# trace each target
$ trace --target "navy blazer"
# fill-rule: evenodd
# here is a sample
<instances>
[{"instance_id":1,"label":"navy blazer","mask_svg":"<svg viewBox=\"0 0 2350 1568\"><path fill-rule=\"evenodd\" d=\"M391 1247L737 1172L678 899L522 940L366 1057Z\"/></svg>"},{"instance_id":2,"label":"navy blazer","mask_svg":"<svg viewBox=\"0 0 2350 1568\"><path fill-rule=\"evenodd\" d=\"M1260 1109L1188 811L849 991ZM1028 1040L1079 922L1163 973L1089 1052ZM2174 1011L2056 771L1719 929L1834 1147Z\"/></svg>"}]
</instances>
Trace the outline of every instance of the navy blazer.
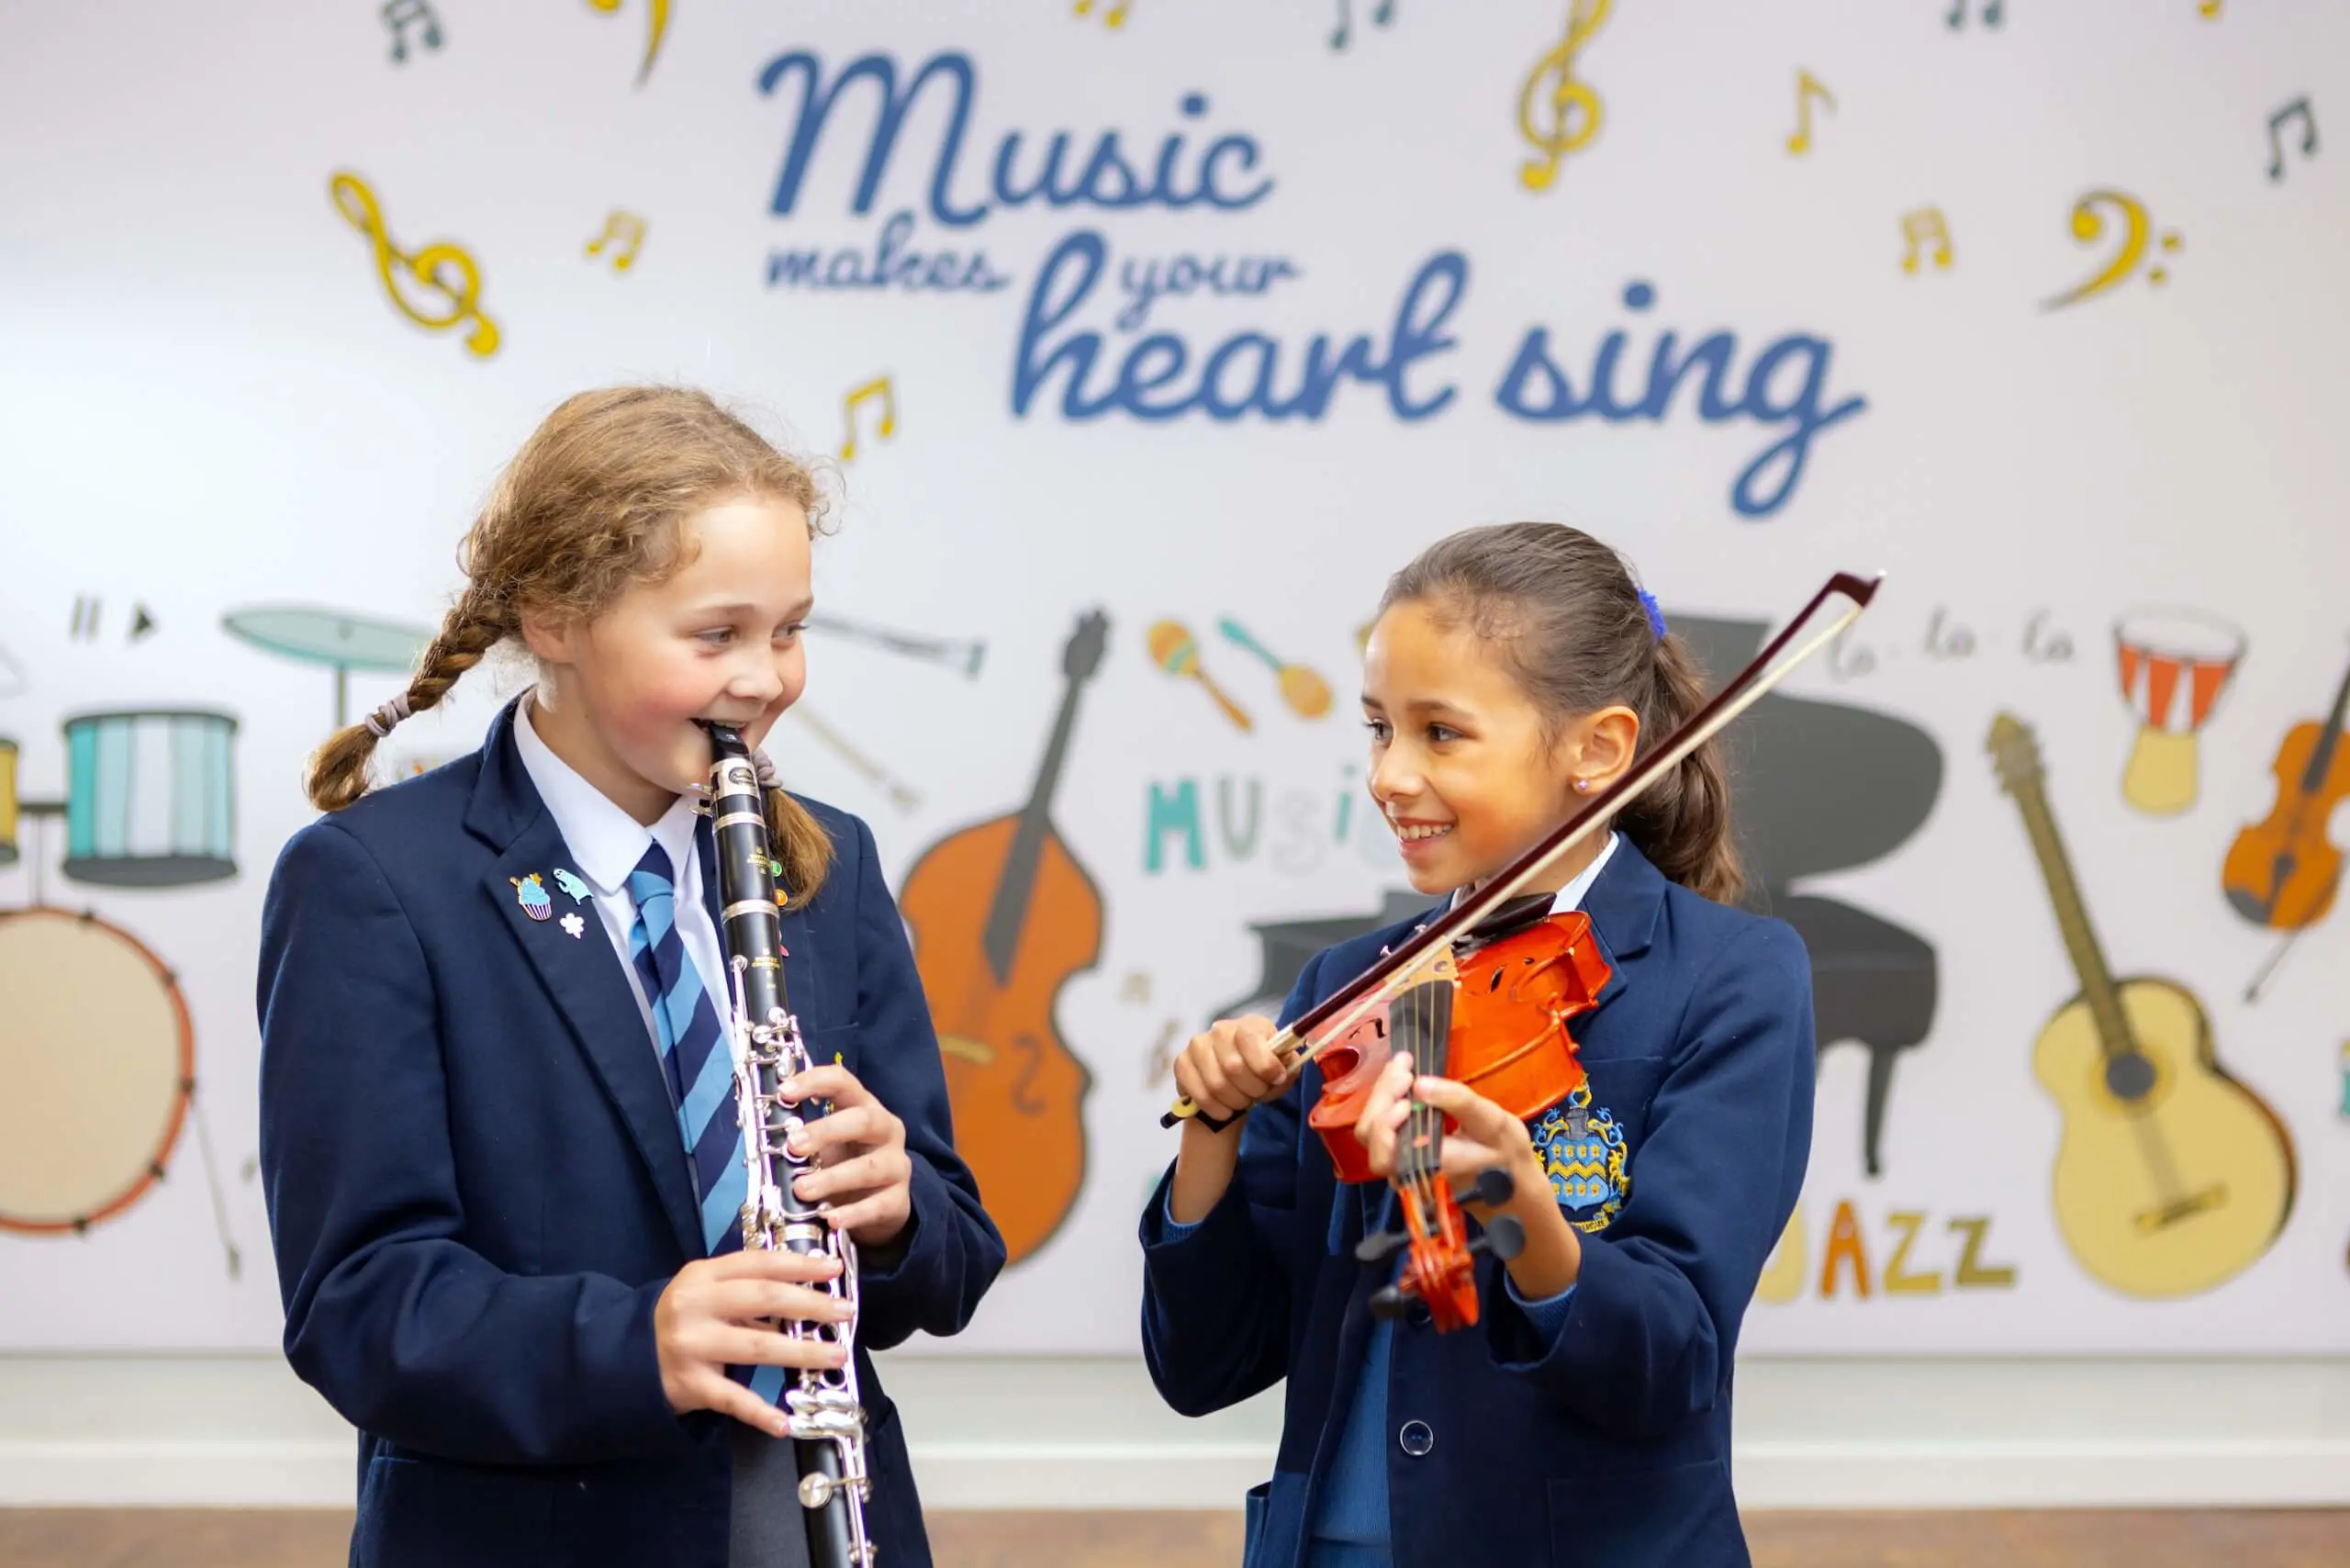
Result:
<instances>
[{"instance_id":1,"label":"navy blazer","mask_svg":"<svg viewBox=\"0 0 2350 1568\"><path fill-rule=\"evenodd\" d=\"M1583 1230L1581 1271L1563 1328L1547 1343L1511 1297L1495 1262L1480 1258L1481 1326L1439 1336L1420 1309L1395 1325L1388 1394L1387 1473L1393 1557L1397 1568L1673 1563L1676 1568L1726 1568L1749 1562L1730 1484L1730 1385L1740 1320L1805 1180L1810 1138L1814 1051L1808 958L1791 926L1718 905L1668 881L1625 839L1583 902L1615 975L1572 1029L1589 1076L1590 1163L1569 1215ZM1319 1097L1321 1074L1311 1066L1287 1093L1248 1115L1235 1182L1196 1230L1168 1239L1165 1182L1145 1211L1144 1350L1158 1391L1179 1412L1204 1415L1287 1379L1283 1433L1271 1481L1249 1494L1248 1568L1291 1568L1301 1562L1368 1348L1370 1294L1398 1265L1364 1266L1352 1251L1386 1185L1340 1188L1318 1136L1301 1137L1304 1108ZM1284 1023L1326 997L1429 916L1426 914L1318 953L1283 1004Z\"/></svg>"},{"instance_id":2,"label":"navy blazer","mask_svg":"<svg viewBox=\"0 0 2350 1568\"><path fill-rule=\"evenodd\" d=\"M360 1430L352 1566L551 1563L725 1568L729 1544L732 1417L674 1414L662 1393L652 1321L656 1298L683 1263L704 1255L696 1196L664 1072L618 956L592 906L583 938L525 913L512 881L535 871L557 903L553 868L576 866L514 745L509 704L476 755L368 796L298 832L280 855L264 909L258 983L263 1041L260 1152L293 1369ZM782 918L787 992L816 1060L842 1059L907 1126L912 1217L901 1257L863 1271L857 1366L867 1414L871 1534L889 1562L912 1568L931 1561L903 1438L867 1352L966 1326L1006 1251L952 1142L943 1066L905 933L863 821L809 801L837 850L830 879L809 906ZM716 921L716 874L705 842L703 883Z\"/></svg>"}]
</instances>

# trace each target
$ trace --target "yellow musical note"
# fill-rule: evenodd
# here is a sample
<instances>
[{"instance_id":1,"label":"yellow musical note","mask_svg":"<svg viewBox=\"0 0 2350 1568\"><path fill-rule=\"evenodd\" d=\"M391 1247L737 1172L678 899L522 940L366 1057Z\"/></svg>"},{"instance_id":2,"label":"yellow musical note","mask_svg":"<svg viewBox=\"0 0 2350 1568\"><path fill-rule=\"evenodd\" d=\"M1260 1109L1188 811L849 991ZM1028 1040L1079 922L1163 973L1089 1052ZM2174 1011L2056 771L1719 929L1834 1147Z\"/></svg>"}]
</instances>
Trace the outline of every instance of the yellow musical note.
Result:
<instances>
[{"instance_id":1,"label":"yellow musical note","mask_svg":"<svg viewBox=\"0 0 2350 1568\"><path fill-rule=\"evenodd\" d=\"M648 77L662 43L667 22L670 0L650 0L649 35L646 50L636 83L641 86ZM623 0L588 0L588 4L599 12L608 15L616 14L620 9Z\"/></svg>"},{"instance_id":2,"label":"yellow musical note","mask_svg":"<svg viewBox=\"0 0 2350 1568\"><path fill-rule=\"evenodd\" d=\"M586 254L590 257L599 255L608 244L625 244L625 249L614 256L611 263L615 271L625 271L632 265L646 232L646 223L641 217L615 208L609 217L603 233L586 246Z\"/></svg>"},{"instance_id":3,"label":"yellow musical note","mask_svg":"<svg viewBox=\"0 0 2350 1568\"><path fill-rule=\"evenodd\" d=\"M344 170L330 179L330 195L339 211L352 226L370 238L382 284L396 308L422 328L439 331L471 320L475 324L464 343L476 357L489 358L500 344L498 327L479 309L481 281L477 265L467 252L452 242L437 241L410 253L400 252L391 241L374 193L360 176ZM430 315L404 298L394 263L418 285L439 292L450 302L446 314Z\"/></svg>"},{"instance_id":4,"label":"yellow musical note","mask_svg":"<svg viewBox=\"0 0 2350 1568\"><path fill-rule=\"evenodd\" d=\"M1832 112L1836 101L1824 86L1807 71L1799 70L1797 85L1799 124L1796 132L1789 137L1786 147L1791 154L1800 156L1807 153L1811 145L1810 99L1816 94Z\"/></svg>"},{"instance_id":5,"label":"yellow musical note","mask_svg":"<svg viewBox=\"0 0 2350 1568\"><path fill-rule=\"evenodd\" d=\"M1120 0L1107 8L1102 17L1103 25L1112 29L1117 29L1123 26L1131 8L1132 0ZM1090 16L1093 9L1094 0L1075 0L1074 14L1080 17Z\"/></svg>"},{"instance_id":6,"label":"yellow musical note","mask_svg":"<svg viewBox=\"0 0 2350 1568\"><path fill-rule=\"evenodd\" d=\"M884 375L850 391L845 398L845 411L848 434L841 452L843 462L853 462L856 455L856 409L861 403L877 397L881 400L882 411L877 429L879 436L884 439L893 438L895 428L894 395L890 377Z\"/></svg>"},{"instance_id":7,"label":"yellow musical note","mask_svg":"<svg viewBox=\"0 0 2350 1568\"><path fill-rule=\"evenodd\" d=\"M1953 258L1952 242L1943 215L1939 207L1930 206L1904 215L1901 220L1907 249L1901 263L1903 271L1914 274L1919 271L1920 244L1929 238L1936 241L1935 265L1945 270L1952 265Z\"/></svg>"},{"instance_id":8,"label":"yellow musical note","mask_svg":"<svg viewBox=\"0 0 2350 1568\"><path fill-rule=\"evenodd\" d=\"M1602 121L1602 105L1596 91L1573 77L1574 58L1587 39L1604 24L1612 0L1570 0L1564 39L1539 60L1520 88L1516 118L1522 137L1545 156L1524 163L1518 174L1526 189L1540 192L1552 185L1561 159L1587 145L1597 134ZM1547 95L1550 125L1539 128L1534 118L1541 84L1555 71L1558 80Z\"/></svg>"},{"instance_id":9,"label":"yellow musical note","mask_svg":"<svg viewBox=\"0 0 2350 1568\"><path fill-rule=\"evenodd\" d=\"M2199 6L2200 15L2208 19L2217 18L2221 13L2221 0L2201 0Z\"/></svg>"},{"instance_id":10,"label":"yellow musical note","mask_svg":"<svg viewBox=\"0 0 2350 1568\"><path fill-rule=\"evenodd\" d=\"M2042 310L2053 310L2092 297L2112 287L2127 278L2147 255L2152 220L2143 204L2125 193L2106 188L2088 192L2072 208L2071 228L2076 240L2088 244L2101 238L2105 224L2097 208L2103 205L2120 210L2126 228L2120 249L2106 269L2073 289L2042 303ZM2177 252L2184 241L2175 230L2161 237L2157 244L2165 253ZM2160 286L2169 275L2158 263L2147 269L2148 283Z\"/></svg>"}]
</instances>

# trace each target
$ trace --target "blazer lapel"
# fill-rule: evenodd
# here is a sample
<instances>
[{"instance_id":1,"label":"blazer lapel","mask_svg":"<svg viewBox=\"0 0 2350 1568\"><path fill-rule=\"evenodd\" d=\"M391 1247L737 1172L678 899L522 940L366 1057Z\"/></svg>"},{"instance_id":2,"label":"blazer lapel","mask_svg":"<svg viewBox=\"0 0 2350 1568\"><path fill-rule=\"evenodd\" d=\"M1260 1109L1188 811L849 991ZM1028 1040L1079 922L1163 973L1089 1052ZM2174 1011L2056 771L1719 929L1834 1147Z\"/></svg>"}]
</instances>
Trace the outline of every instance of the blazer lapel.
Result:
<instances>
[{"instance_id":1,"label":"blazer lapel","mask_svg":"<svg viewBox=\"0 0 2350 1568\"><path fill-rule=\"evenodd\" d=\"M510 736L510 706L489 728L481 778L467 819L468 826L499 843L500 854L482 884L632 1136L688 1258L706 1252L683 1137L660 1061L611 942L593 904L576 903L555 885L553 869L576 864L531 781ZM522 887L535 874L539 884L527 902L550 901L546 919L532 918ZM573 936L561 921L574 913L583 923Z\"/></svg>"},{"instance_id":2,"label":"blazer lapel","mask_svg":"<svg viewBox=\"0 0 2350 1568\"><path fill-rule=\"evenodd\" d=\"M1651 946L1656 925L1662 914L1667 881L1627 837L1619 837L1616 850L1582 902L1612 975L1595 1000L1594 1015L1628 990L1630 981L1627 963Z\"/></svg>"}]
</instances>

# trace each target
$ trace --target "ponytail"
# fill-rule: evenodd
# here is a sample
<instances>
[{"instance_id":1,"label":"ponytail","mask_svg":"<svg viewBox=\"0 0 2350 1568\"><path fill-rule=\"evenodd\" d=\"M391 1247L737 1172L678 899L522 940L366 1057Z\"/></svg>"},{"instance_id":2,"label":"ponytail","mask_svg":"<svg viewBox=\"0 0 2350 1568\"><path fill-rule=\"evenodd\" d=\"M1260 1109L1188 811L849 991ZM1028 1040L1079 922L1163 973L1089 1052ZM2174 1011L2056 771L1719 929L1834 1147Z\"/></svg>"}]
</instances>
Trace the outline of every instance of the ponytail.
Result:
<instances>
[{"instance_id":1,"label":"ponytail","mask_svg":"<svg viewBox=\"0 0 2350 1568\"><path fill-rule=\"evenodd\" d=\"M370 762L379 743L402 720L437 706L461 676L479 663L500 641L520 630L510 612L477 587L470 588L450 610L438 634L425 651L407 689L361 722L338 731L310 756L306 790L314 807L323 812L340 811L366 792Z\"/></svg>"},{"instance_id":2,"label":"ponytail","mask_svg":"<svg viewBox=\"0 0 2350 1568\"><path fill-rule=\"evenodd\" d=\"M1717 902L1733 903L1744 890L1745 879L1731 831L1728 769L1718 740L1707 740L1623 810L1617 823L1664 876ZM1674 732L1702 707L1707 692L1704 678L1684 641L1668 632L1652 644L1651 700L1634 705L1641 717L1640 751L1645 754Z\"/></svg>"}]
</instances>

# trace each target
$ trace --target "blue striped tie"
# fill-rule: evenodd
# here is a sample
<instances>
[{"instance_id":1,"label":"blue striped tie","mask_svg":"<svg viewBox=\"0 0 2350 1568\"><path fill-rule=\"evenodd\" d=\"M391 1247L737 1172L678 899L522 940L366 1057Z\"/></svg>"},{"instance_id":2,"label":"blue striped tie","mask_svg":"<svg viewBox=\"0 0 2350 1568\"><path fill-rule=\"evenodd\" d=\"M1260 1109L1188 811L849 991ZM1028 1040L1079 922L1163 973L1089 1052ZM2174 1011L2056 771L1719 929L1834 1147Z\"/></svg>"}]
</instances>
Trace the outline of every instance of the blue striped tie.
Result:
<instances>
[{"instance_id":1,"label":"blue striped tie","mask_svg":"<svg viewBox=\"0 0 2350 1568\"><path fill-rule=\"evenodd\" d=\"M683 1143L691 1157L707 1251L713 1256L741 1248L740 1211L747 1191L733 1092L733 1064L711 996L677 929L671 861L658 843L651 845L626 882L638 913L630 934L630 951L651 1009L678 1118Z\"/></svg>"}]
</instances>

